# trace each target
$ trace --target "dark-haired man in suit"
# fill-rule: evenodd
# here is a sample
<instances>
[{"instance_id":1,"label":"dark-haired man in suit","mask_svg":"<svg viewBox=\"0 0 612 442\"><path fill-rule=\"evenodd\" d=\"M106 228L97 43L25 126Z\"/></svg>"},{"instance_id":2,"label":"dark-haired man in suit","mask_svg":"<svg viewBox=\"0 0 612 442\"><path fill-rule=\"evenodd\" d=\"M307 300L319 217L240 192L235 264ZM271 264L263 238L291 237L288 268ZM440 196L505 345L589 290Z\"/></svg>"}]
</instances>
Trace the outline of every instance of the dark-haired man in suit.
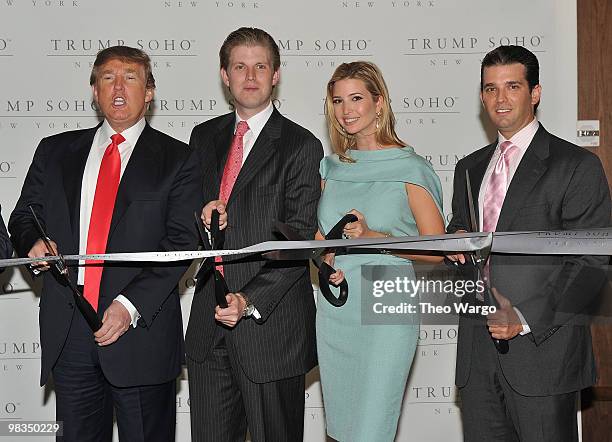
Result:
<instances>
[{"instance_id":1,"label":"dark-haired man in suit","mask_svg":"<svg viewBox=\"0 0 612 442\"><path fill-rule=\"evenodd\" d=\"M43 139L37 149L25 180L21 195L9 223L12 239L20 256L41 257L47 252L28 207L33 207L58 251L65 254L86 253L192 250L197 246L197 235L192 212L201 206L201 181L197 163L191 159L187 145L150 127L143 116L153 98L155 85L149 57L141 50L117 45L98 52L90 78L95 99L105 119L95 128L62 133ZM75 307L70 290L49 272L45 272L40 307L42 358L41 383L45 384L52 372L56 395L57 419L63 421L64 441L111 441L114 408L121 440L132 442L169 441L175 438L175 381L184 359L183 331L177 284L187 265L183 264L89 264L72 273L75 282L83 286L84 296L98 312L103 324L101 329L93 333ZM50 268L44 263L35 270L42 271Z\"/></svg>"},{"instance_id":2,"label":"dark-haired man in suit","mask_svg":"<svg viewBox=\"0 0 612 442\"><path fill-rule=\"evenodd\" d=\"M494 255L489 260L490 281L498 306L497 312L474 323L464 316L460 320L457 354L456 381L462 401L462 418L465 441L577 441L576 403L578 391L595 383L596 378L589 326L579 322L578 315L596 296L603 281L601 266L607 263L608 257L588 256ZM498 140L467 156L456 165L452 206L453 217L447 229L449 233L470 229L470 218L467 201L465 171L469 171L480 229L486 231L516 231L589 229L609 226L611 205L607 182L601 163L595 155L549 133L535 118L535 110L541 98L538 60L534 54L521 46L500 46L486 55L481 66L481 99L486 112L498 131ZM508 341L509 351L504 354L497 351L491 337ZM463 254L448 257L465 263Z\"/></svg>"},{"instance_id":3,"label":"dark-haired man in suit","mask_svg":"<svg viewBox=\"0 0 612 442\"><path fill-rule=\"evenodd\" d=\"M216 306L210 269L199 277L198 284L203 287L194 296L186 338L191 406L192 437L194 441L244 441L247 425L253 441L297 441L303 438L305 375L316 363L314 320L315 308L307 263L267 263L259 261L224 262L223 269L231 293L227 295L227 309ZM221 78L233 97L235 111L200 124L192 132L190 145L199 152L204 182L205 206L202 212L202 220L209 228L212 208L221 212L220 227L225 229L225 248L237 248L272 239L275 220L287 223L306 238L313 238L316 230L316 208L320 193L319 163L323 154L321 143L310 132L282 116L271 102L272 90L279 80L280 59L278 46L269 34L257 28L240 28L229 35L220 49Z\"/></svg>"}]
</instances>

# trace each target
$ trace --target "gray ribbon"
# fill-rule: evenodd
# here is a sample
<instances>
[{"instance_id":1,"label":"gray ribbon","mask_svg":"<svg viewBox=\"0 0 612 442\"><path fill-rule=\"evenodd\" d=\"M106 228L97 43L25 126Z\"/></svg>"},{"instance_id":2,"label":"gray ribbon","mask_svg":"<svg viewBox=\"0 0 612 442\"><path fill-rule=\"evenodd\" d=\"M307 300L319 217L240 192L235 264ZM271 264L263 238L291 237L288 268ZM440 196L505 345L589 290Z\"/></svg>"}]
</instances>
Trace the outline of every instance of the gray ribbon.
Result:
<instances>
[{"instance_id":1,"label":"gray ribbon","mask_svg":"<svg viewBox=\"0 0 612 442\"><path fill-rule=\"evenodd\" d=\"M448 254L481 250L490 247L492 253L547 255L612 255L612 228L564 231L509 232L482 232L441 235L347 239L336 240L280 241L269 241L234 250L194 251L144 252L79 255L63 255L66 261L92 260L114 262L172 262L220 256L248 255L275 252L275 259L307 259L319 254L322 248L328 248L361 249L438 252ZM37 258L14 258L0 260L0 267L5 267L36 263L45 261L49 262L59 260L56 255Z\"/></svg>"}]
</instances>

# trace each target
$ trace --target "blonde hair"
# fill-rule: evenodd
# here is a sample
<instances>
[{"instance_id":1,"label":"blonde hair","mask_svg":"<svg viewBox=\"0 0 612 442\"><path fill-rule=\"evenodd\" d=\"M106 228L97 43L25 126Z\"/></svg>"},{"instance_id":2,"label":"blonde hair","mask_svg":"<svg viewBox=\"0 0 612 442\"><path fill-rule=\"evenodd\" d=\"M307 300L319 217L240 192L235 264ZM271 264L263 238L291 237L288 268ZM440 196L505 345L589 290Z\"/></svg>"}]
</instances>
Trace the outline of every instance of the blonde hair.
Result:
<instances>
[{"instance_id":1,"label":"blonde hair","mask_svg":"<svg viewBox=\"0 0 612 442\"><path fill-rule=\"evenodd\" d=\"M348 159L346 151L356 146L356 136L346 133L335 117L333 103L333 87L338 80L353 79L361 80L375 101L382 96L382 106L378 118L378 126L375 136L378 145L388 145L407 146L395 133L395 118L392 111L387 87L381 72L375 64L363 60L349 63L344 63L337 67L327 85L325 105L325 112L332 149L340 158Z\"/></svg>"}]
</instances>

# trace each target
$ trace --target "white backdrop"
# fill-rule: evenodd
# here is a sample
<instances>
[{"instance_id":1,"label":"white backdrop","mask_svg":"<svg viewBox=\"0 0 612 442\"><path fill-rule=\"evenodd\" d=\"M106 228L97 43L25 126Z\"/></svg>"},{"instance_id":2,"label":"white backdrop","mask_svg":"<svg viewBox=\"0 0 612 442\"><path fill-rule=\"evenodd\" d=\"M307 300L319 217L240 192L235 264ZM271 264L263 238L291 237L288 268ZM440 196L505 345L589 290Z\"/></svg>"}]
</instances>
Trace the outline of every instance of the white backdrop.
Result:
<instances>
[{"instance_id":1,"label":"white backdrop","mask_svg":"<svg viewBox=\"0 0 612 442\"><path fill-rule=\"evenodd\" d=\"M218 72L218 48L227 34L239 26L259 26L269 31L281 46L282 70L275 103L281 112L316 133L329 151L323 113L324 87L335 67L342 62L363 59L377 63L385 75L390 90L399 135L432 163L443 183L446 216L450 209L453 170L457 160L495 137L487 125L478 98L480 62L484 54L499 44L522 44L539 55L543 96L538 116L550 131L573 141L576 116L576 0L372 0L368 1L318 0L180 1L146 0L0 0L0 201L4 218L8 220L38 141L49 134L96 125L97 120L87 79L97 50L118 43L140 47L152 56L158 88L149 121L155 127L187 142L192 126L229 110ZM48 420L54 417L54 392L38 387L40 356L37 318L39 302L31 281L20 269L9 269L0 279L0 420ZM424 326L405 398L398 440L461 441L459 413L453 379L456 333L454 327ZM306 441L325 441L323 410L317 374L312 372L306 402ZM177 400L179 441L189 441L189 395L184 375ZM186 280L182 299L186 324L191 300L190 281Z\"/></svg>"}]
</instances>

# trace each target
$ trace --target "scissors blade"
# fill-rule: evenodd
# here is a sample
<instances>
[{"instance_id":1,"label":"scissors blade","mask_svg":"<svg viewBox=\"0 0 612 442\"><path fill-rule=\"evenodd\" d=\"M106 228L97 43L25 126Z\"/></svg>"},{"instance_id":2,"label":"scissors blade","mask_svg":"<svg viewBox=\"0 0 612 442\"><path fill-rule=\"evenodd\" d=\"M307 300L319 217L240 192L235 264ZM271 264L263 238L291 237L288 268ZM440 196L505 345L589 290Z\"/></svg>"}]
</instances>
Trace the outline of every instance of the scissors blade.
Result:
<instances>
[{"instance_id":1,"label":"scissors blade","mask_svg":"<svg viewBox=\"0 0 612 442\"><path fill-rule=\"evenodd\" d=\"M319 248L315 249L282 250L275 250L261 254L267 259L274 260L299 260L312 259L317 267L319 266L322 259L321 254L324 250L324 248ZM288 225L279 221L275 221L275 231L281 234L286 240L293 241L302 241L305 239L296 231Z\"/></svg>"},{"instance_id":2,"label":"scissors blade","mask_svg":"<svg viewBox=\"0 0 612 442\"><path fill-rule=\"evenodd\" d=\"M484 302L491 305L495 305L494 300L486 293L491 293L488 278L485 278L485 264L487 261L493 244L489 244L487 248L475 251L471 256L478 273L478 279L485 282L486 290L484 296ZM470 214L470 222L473 232L479 231L477 221L476 223L475 207L472 192L469 172L466 168L466 182L468 201L468 206ZM500 354L506 354L509 349L509 343L505 340L492 338L497 350Z\"/></svg>"},{"instance_id":3,"label":"scissors blade","mask_svg":"<svg viewBox=\"0 0 612 442\"><path fill-rule=\"evenodd\" d=\"M58 269L59 273L64 273L67 269L66 263L64 257L56 253L53 249L50 238L46 233L35 212L32 206L30 205L28 206L35 222L37 229L42 240L45 245L50 256L57 258L55 264Z\"/></svg>"},{"instance_id":4,"label":"scissors blade","mask_svg":"<svg viewBox=\"0 0 612 442\"><path fill-rule=\"evenodd\" d=\"M298 232L288 225L279 221L276 221L274 227L276 231L286 238L286 240L293 241L302 241L306 239L301 236Z\"/></svg>"},{"instance_id":5,"label":"scissors blade","mask_svg":"<svg viewBox=\"0 0 612 442\"><path fill-rule=\"evenodd\" d=\"M83 315L86 321L93 332L98 331L102 326L102 322L97 313L88 301L84 297L76 285L69 276L68 268L64 258L61 254L55 254L51 245L51 241L41 224L31 204L29 208L33 216L39 234L51 256L56 259L53 263L53 267L58 271L60 279L61 277L69 287L73 295L73 299L78 309Z\"/></svg>"},{"instance_id":6,"label":"scissors blade","mask_svg":"<svg viewBox=\"0 0 612 442\"><path fill-rule=\"evenodd\" d=\"M48 251L52 256L56 256L52 248L50 241L50 239L47 235L38 218L32 206L30 205L27 207L29 208L35 222L38 231L40 236Z\"/></svg>"},{"instance_id":7,"label":"scissors blade","mask_svg":"<svg viewBox=\"0 0 612 442\"><path fill-rule=\"evenodd\" d=\"M262 256L266 258L272 260L300 260L311 259L315 260L320 257L321 253L325 250L322 248L318 248L316 249L308 249L286 250L275 250L263 253Z\"/></svg>"},{"instance_id":8,"label":"scissors blade","mask_svg":"<svg viewBox=\"0 0 612 442\"><path fill-rule=\"evenodd\" d=\"M468 202L468 206L470 218L470 226L472 232L478 232L479 230L478 225L476 219L476 215L474 201L472 191L471 183L469 173L470 172L466 169L465 173L466 177L466 186Z\"/></svg>"},{"instance_id":9,"label":"scissors blade","mask_svg":"<svg viewBox=\"0 0 612 442\"><path fill-rule=\"evenodd\" d=\"M478 223L476 219L476 212L469 172L466 168L465 174L466 176L466 186L468 202L468 207L470 218L470 226L472 232L478 232L479 230ZM484 263L485 263L490 251L490 247L482 250L478 250L474 252L475 260L475 264L481 274L484 269Z\"/></svg>"}]
</instances>

